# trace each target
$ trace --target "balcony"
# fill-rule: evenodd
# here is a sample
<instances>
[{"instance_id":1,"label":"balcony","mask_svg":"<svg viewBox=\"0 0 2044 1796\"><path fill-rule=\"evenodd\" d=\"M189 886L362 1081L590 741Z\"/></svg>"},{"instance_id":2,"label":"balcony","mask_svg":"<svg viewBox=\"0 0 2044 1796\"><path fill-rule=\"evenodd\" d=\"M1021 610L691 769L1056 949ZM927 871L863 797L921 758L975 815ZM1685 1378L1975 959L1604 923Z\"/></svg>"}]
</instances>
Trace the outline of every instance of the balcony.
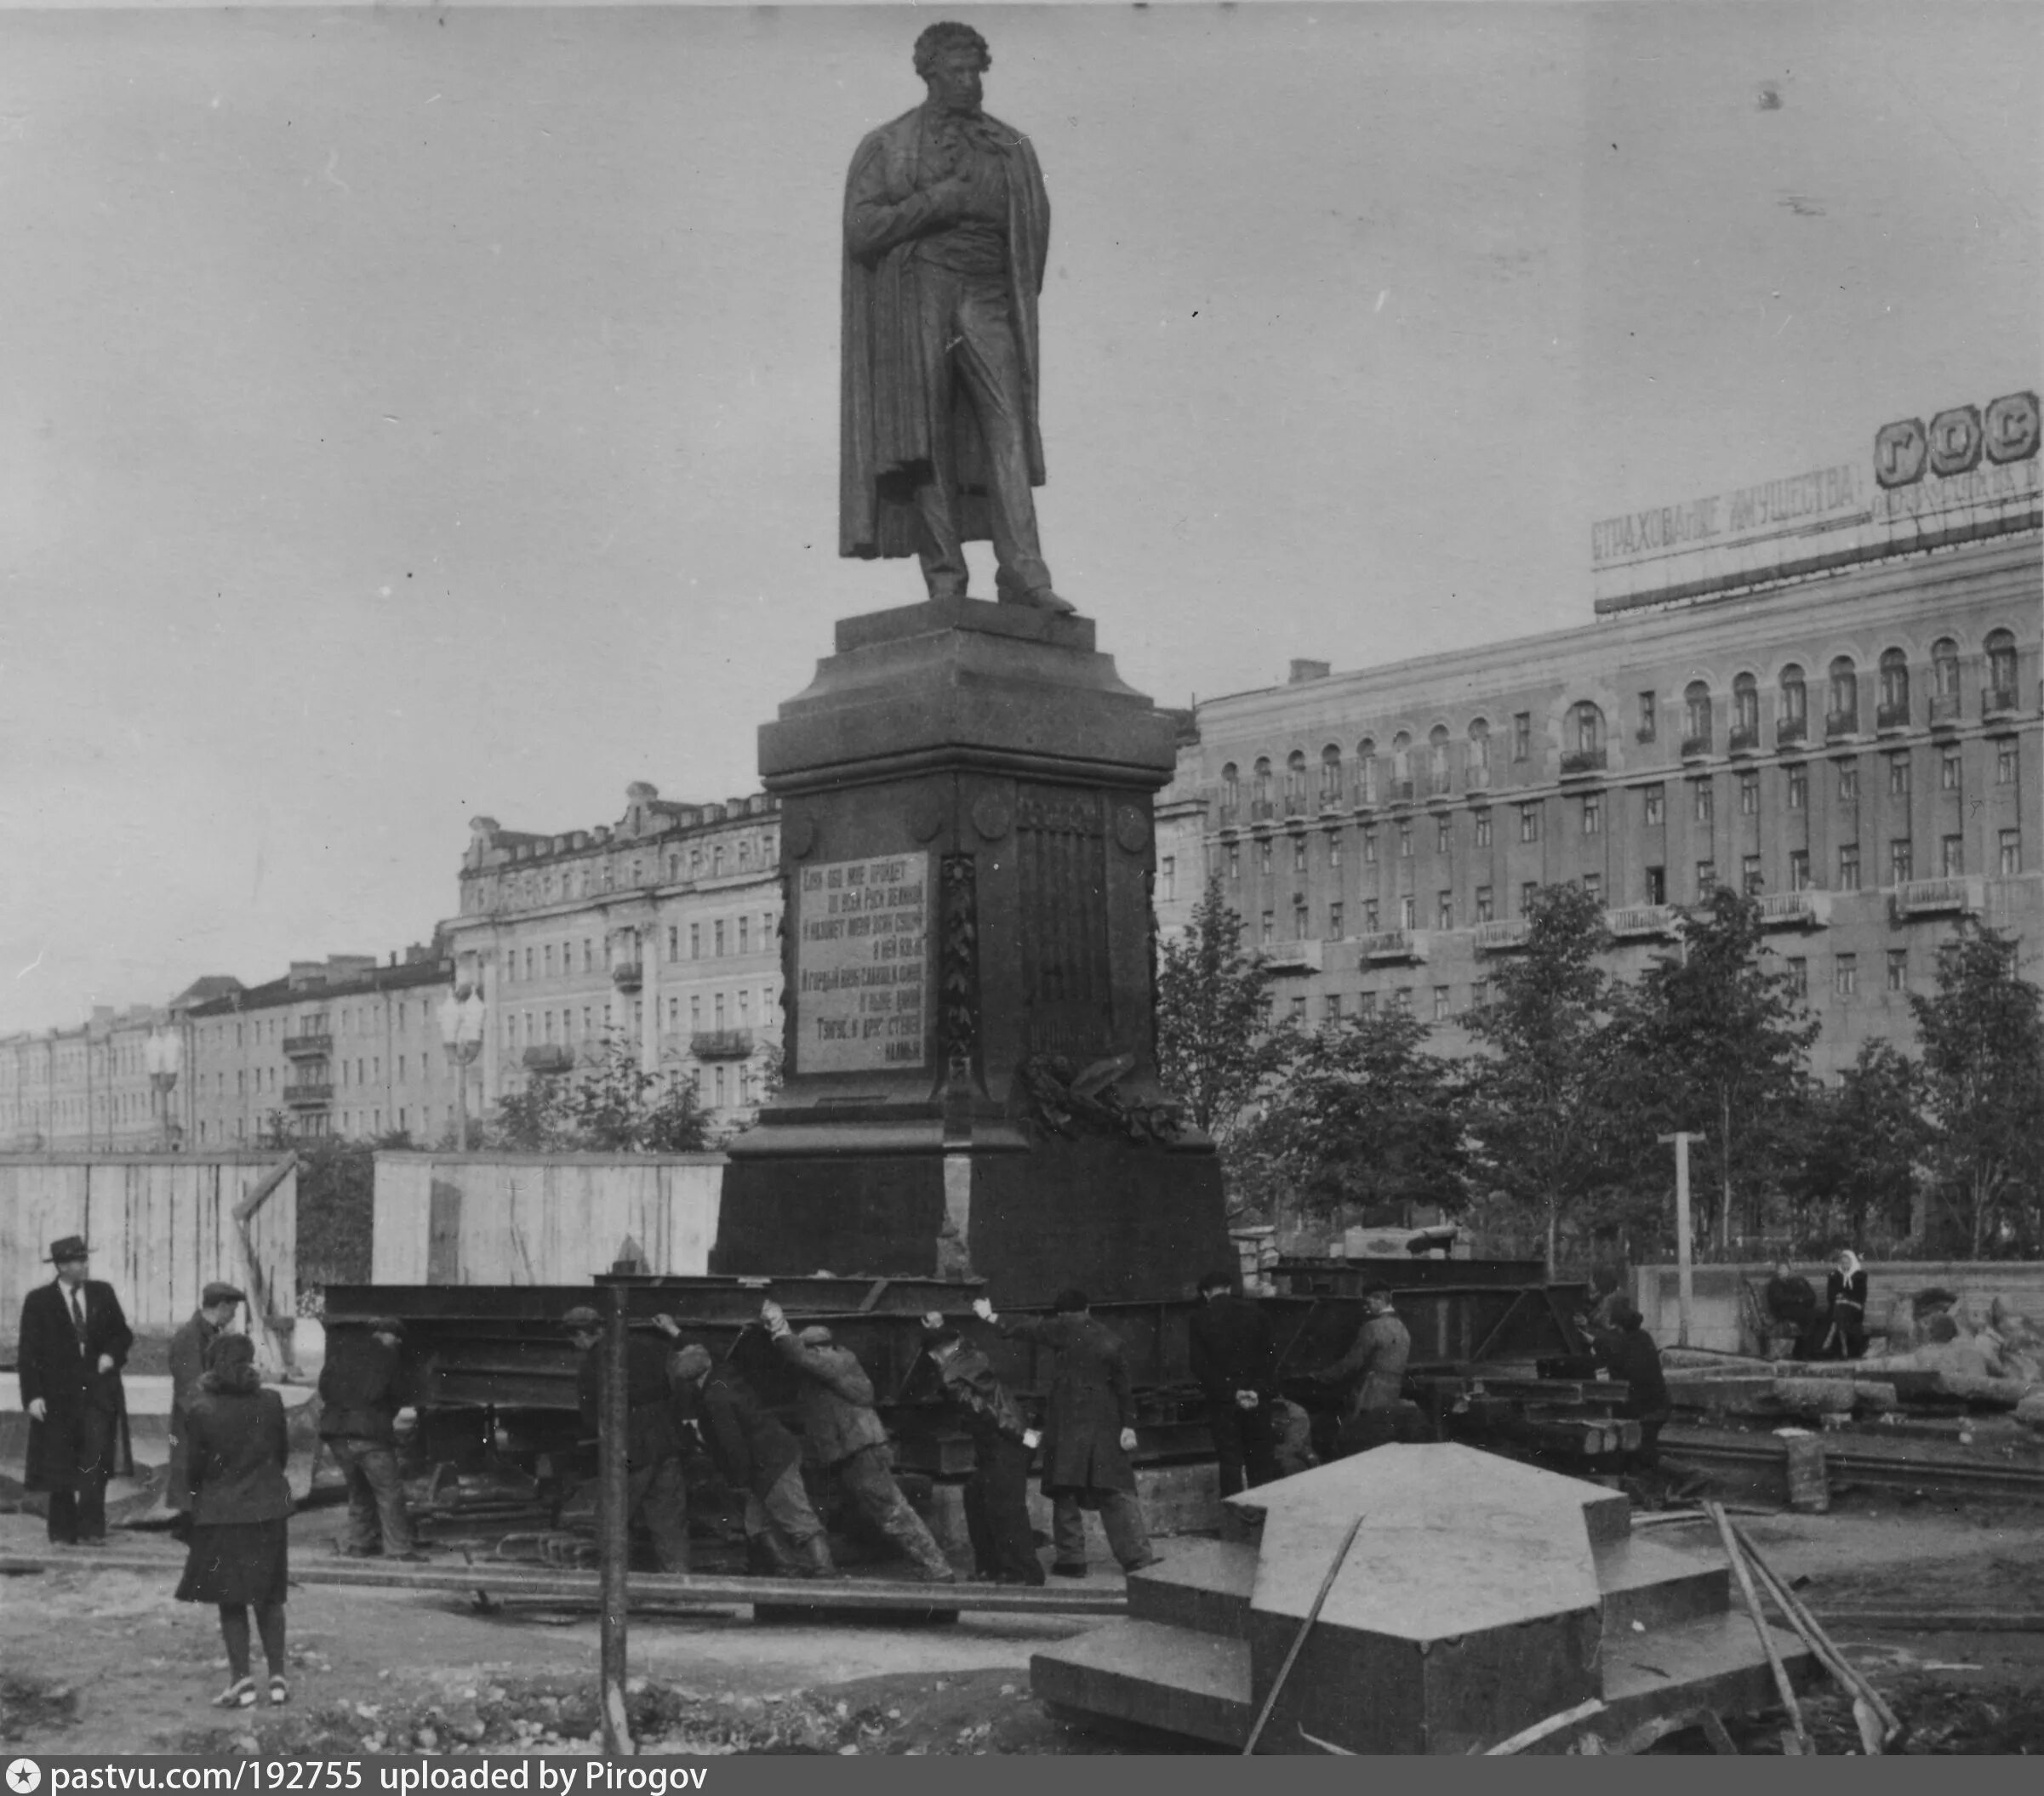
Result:
<instances>
[{"instance_id":1,"label":"balcony","mask_svg":"<svg viewBox=\"0 0 2044 1796\"><path fill-rule=\"evenodd\" d=\"M1373 811L1380 802L1377 783L1374 779L1366 780L1358 779L1356 785L1353 803L1357 811Z\"/></svg>"},{"instance_id":2,"label":"balcony","mask_svg":"<svg viewBox=\"0 0 2044 1796\"><path fill-rule=\"evenodd\" d=\"M1933 694L1928 702L1929 723L1933 729L1957 727L1962 722L1962 697L1956 693Z\"/></svg>"},{"instance_id":3,"label":"balcony","mask_svg":"<svg viewBox=\"0 0 2044 1796\"><path fill-rule=\"evenodd\" d=\"M1878 733L1889 734L1904 732L1910 727L1910 707L1906 700L1897 704L1884 704L1878 706L1876 711L1876 729Z\"/></svg>"},{"instance_id":4,"label":"balcony","mask_svg":"<svg viewBox=\"0 0 2044 1796\"><path fill-rule=\"evenodd\" d=\"M1465 790L1470 792L1486 791L1491 787L1491 769L1487 765L1471 766L1465 769L1464 780Z\"/></svg>"},{"instance_id":5,"label":"balcony","mask_svg":"<svg viewBox=\"0 0 2044 1796\"><path fill-rule=\"evenodd\" d=\"M693 1032L690 1037L690 1054L699 1061L734 1060L748 1058L753 1052L753 1032L749 1027Z\"/></svg>"},{"instance_id":6,"label":"balcony","mask_svg":"<svg viewBox=\"0 0 2044 1796\"><path fill-rule=\"evenodd\" d=\"M1266 822L1271 820L1276 814L1276 807L1273 801L1267 798L1260 798L1253 801L1249 807L1250 818L1253 822Z\"/></svg>"},{"instance_id":7,"label":"balcony","mask_svg":"<svg viewBox=\"0 0 2044 1796\"><path fill-rule=\"evenodd\" d=\"M1525 918L1480 921L1475 927L1475 948L1478 954L1497 954L1520 951L1527 945L1530 926Z\"/></svg>"},{"instance_id":8,"label":"balcony","mask_svg":"<svg viewBox=\"0 0 2044 1796\"><path fill-rule=\"evenodd\" d=\"M1414 797L1414 782L1409 778L1389 782L1389 802L1396 805L1411 805Z\"/></svg>"},{"instance_id":9,"label":"balcony","mask_svg":"<svg viewBox=\"0 0 2044 1796\"><path fill-rule=\"evenodd\" d=\"M1560 757L1560 774L1562 778L1581 778L1605 772L1607 763L1607 750L1602 747L1566 750Z\"/></svg>"},{"instance_id":10,"label":"balcony","mask_svg":"<svg viewBox=\"0 0 2044 1796\"><path fill-rule=\"evenodd\" d=\"M2013 713L2018 709L2018 693L2013 687L1991 687L1982 689L1982 712L1984 719Z\"/></svg>"},{"instance_id":11,"label":"balcony","mask_svg":"<svg viewBox=\"0 0 2044 1796\"><path fill-rule=\"evenodd\" d=\"M1259 950L1264 966L1274 973L1293 975L1321 972L1323 966L1323 944L1320 938L1305 938L1269 944Z\"/></svg>"},{"instance_id":12,"label":"balcony","mask_svg":"<svg viewBox=\"0 0 2044 1796\"><path fill-rule=\"evenodd\" d=\"M1807 717L1785 717L1778 721L1776 735L1778 749L1804 743L1807 737Z\"/></svg>"},{"instance_id":13,"label":"balcony","mask_svg":"<svg viewBox=\"0 0 2044 1796\"><path fill-rule=\"evenodd\" d=\"M1728 753L1733 756L1748 756L1758 754L1760 748L1760 732L1757 724L1733 726L1728 734Z\"/></svg>"},{"instance_id":14,"label":"balcony","mask_svg":"<svg viewBox=\"0 0 2044 1796\"><path fill-rule=\"evenodd\" d=\"M1954 876L1901 882L1893 890L1892 909L1897 920L1947 914L1978 914L1984 904L1984 881L1979 878Z\"/></svg>"},{"instance_id":15,"label":"balcony","mask_svg":"<svg viewBox=\"0 0 2044 1796\"><path fill-rule=\"evenodd\" d=\"M331 1082L302 1080L284 1086L282 1095L287 1105L300 1109L320 1107L329 1103L334 1095L334 1086Z\"/></svg>"},{"instance_id":16,"label":"balcony","mask_svg":"<svg viewBox=\"0 0 2044 1796\"><path fill-rule=\"evenodd\" d=\"M1685 736L1681 743L1681 758L1686 761L1704 761L1710 759L1713 748L1713 738L1707 733L1703 734Z\"/></svg>"},{"instance_id":17,"label":"balcony","mask_svg":"<svg viewBox=\"0 0 2044 1796\"><path fill-rule=\"evenodd\" d=\"M1664 904L1644 904L1607 911L1606 924L1614 940L1658 938L1672 939L1680 931L1680 914L1674 906Z\"/></svg>"},{"instance_id":18,"label":"balcony","mask_svg":"<svg viewBox=\"0 0 2044 1796\"><path fill-rule=\"evenodd\" d=\"M1238 826L1241 817L1241 807L1239 803L1232 804L1223 803L1217 808L1218 827L1223 830L1232 830Z\"/></svg>"},{"instance_id":19,"label":"balcony","mask_svg":"<svg viewBox=\"0 0 2044 1796\"><path fill-rule=\"evenodd\" d=\"M1371 962L1390 963L1415 963L1425 961L1428 957L1427 939L1421 932L1401 928L1367 934L1361 938L1360 951L1363 959Z\"/></svg>"},{"instance_id":20,"label":"balcony","mask_svg":"<svg viewBox=\"0 0 2044 1796\"><path fill-rule=\"evenodd\" d=\"M1307 795L1304 790L1287 790L1283 798L1284 814L1288 818L1302 818L1308 814Z\"/></svg>"},{"instance_id":21,"label":"balcony","mask_svg":"<svg viewBox=\"0 0 2044 1796\"><path fill-rule=\"evenodd\" d=\"M281 1044L286 1058L325 1057L332 1052L333 1036L322 1029L285 1037Z\"/></svg>"},{"instance_id":22,"label":"balcony","mask_svg":"<svg viewBox=\"0 0 2044 1796\"><path fill-rule=\"evenodd\" d=\"M567 1045L554 1043L532 1046L522 1051L522 1063L527 1071L545 1074L563 1073L571 1070L574 1063L574 1051Z\"/></svg>"},{"instance_id":23,"label":"balcony","mask_svg":"<svg viewBox=\"0 0 2044 1796\"><path fill-rule=\"evenodd\" d=\"M1859 733L1858 711L1855 706L1853 710L1829 712L1825 720L1825 734L1827 741L1835 741L1856 736Z\"/></svg>"},{"instance_id":24,"label":"balcony","mask_svg":"<svg viewBox=\"0 0 2044 1796\"><path fill-rule=\"evenodd\" d=\"M1426 784L1426 795L1430 801L1442 801L1451 797L1453 790L1451 776L1446 773L1430 775Z\"/></svg>"},{"instance_id":25,"label":"balcony","mask_svg":"<svg viewBox=\"0 0 2044 1796\"><path fill-rule=\"evenodd\" d=\"M1331 787L1323 787L1319 795L1319 810L1322 816L1338 812L1343 808L1343 795L1339 783Z\"/></svg>"},{"instance_id":26,"label":"balcony","mask_svg":"<svg viewBox=\"0 0 2044 1796\"><path fill-rule=\"evenodd\" d=\"M1828 927L1830 918L1830 893L1813 889L1763 895L1760 898L1760 924L1762 930L1806 929Z\"/></svg>"},{"instance_id":27,"label":"balcony","mask_svg":"<svg viewBox=\"0 0 2044 1796\"><path fill-rule=\"evenodd\" d=\"M636 961L618 963L612 967L612 978L616 988L622 993L635 994L642 989L643 982L643 963Z\"/></svg>"}]
</instances>

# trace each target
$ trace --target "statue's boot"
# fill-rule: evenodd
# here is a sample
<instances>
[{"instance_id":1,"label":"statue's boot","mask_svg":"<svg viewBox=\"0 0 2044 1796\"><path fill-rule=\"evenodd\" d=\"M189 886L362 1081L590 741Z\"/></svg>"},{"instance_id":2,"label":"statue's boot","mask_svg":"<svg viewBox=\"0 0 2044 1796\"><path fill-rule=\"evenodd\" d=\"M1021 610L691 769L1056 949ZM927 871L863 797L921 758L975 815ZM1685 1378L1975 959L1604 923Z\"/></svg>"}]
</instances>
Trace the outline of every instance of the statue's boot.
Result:
<instances>
[{"instance_id":1,"label":"statue's boot","mask_svg":"<svg viewBox=\"0 0 2044 1796\"><path fill-rule=\"evenodd\" d=\"M996 579L996 596L998 602L1019 604L1042 610L1054 615L1076 615L1076 607L1057 594L1048 584L1025 590L1004 568L997 571Z\"/></svg>"}]
</instances>

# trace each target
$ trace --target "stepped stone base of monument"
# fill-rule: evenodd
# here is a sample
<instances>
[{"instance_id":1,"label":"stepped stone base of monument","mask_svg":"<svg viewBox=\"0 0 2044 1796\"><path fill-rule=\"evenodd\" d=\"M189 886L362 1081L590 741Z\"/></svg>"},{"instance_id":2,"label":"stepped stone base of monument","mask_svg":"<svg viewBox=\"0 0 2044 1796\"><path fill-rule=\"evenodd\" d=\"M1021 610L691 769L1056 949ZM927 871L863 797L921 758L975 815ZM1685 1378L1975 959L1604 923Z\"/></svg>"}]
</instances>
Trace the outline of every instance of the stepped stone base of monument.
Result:
<instances>
[{"instance_id":1,"label":"stepped stone base of monument","mask_svg":"<svg viewBox=\"0 0 2044 1796\"><path fill-rule=\"evenodd\" d=\"M1453 1445L1390 1445L1242 1494L1230 1502L1263 1523L1259 1543L1179 1542L1158 1565L1128 1579L1129 1618L1045 1650L1031 1662L1035 1694L1069 1713L1241 1749L1351 1522L1364 1519L1258 1743L1259 1753L1315 1753L1309 1735L1355 1753L1459 1753L1482 1749L1592 1697L1606 1706L1590 1725L1609 1739L1657 1716L1705 1707L1727 1713L1756 1710L1778 1700L1765 1653L1750 1618L1733 1608L1727 1565L1630 1536L1627 1500L1601 1487ZM1775 1632L1775 1646L1799 1684L1815 1666L1795 1636ZM1565 1732L1545 1743L1559 1752L1573 1735Z\"/></svg>"}]
</instances>

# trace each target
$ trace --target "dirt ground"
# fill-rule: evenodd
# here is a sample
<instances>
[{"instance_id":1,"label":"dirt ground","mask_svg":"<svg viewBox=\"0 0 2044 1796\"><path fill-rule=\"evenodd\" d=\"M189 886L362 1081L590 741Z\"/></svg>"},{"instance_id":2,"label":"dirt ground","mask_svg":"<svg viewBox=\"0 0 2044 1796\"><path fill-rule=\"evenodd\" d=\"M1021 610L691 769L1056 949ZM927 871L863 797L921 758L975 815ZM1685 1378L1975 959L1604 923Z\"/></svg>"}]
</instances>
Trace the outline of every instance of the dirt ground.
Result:
<instances>
[{"instance_id":1,"label":"dirt ground","mask_svg":"<svg viewBox=\"0 0 2044 1796\"><path fill-rule=\"evenodd\" d=\"M0 1736L12 1750L140 1752L173 1748L275 1753L591 1749L597 1631L593 1618L531 1609L480 1616L449 1597L308 1585L294 1589L289 1614L294 1695L288 1708L221 1713L208 1701L226 1679L214 1612L172 1599L182 1551L163 1535L129 1531L123 1546L161 1558L161 1577L70 1571L0 1582ZM1029 1693L1028 1660L1037 1646L1095 1625L1087 1619L966 1614L955 1626L760 1624L735 1609L721 1614L634 1617L630 1641L635 1729L653 1749L693 1752L1081 1753L1140 1750L1140 1742L1083 1732L1048 1713ZM1764 1554L1818 1609L2044 1609L2044 1510L1858 1500L1824 1516L1748 1517L1746 1526ZM2044 1635L2007 1633L1877 1634L1843 1628L1839 1641L1913 1726L1911 1751L2044 1751ZM1844 1751L1854 1740L1849 1712L1828 1696L1813 1702L1811 1723L1824 1751ZM294 1558L323 1553L340 1514L316 1508L294 1521ZM43 1550L37 1518L0 1515L0 1554ZM1653 1530L1657 1541L1711 1550L1704 1529L1680 1524ZM1768 1748L1765 1728L1744 1730L1750 1749ZM52 1604L72 1618L64 1628L45 1624Z\"/></svg>"}]
</instances>

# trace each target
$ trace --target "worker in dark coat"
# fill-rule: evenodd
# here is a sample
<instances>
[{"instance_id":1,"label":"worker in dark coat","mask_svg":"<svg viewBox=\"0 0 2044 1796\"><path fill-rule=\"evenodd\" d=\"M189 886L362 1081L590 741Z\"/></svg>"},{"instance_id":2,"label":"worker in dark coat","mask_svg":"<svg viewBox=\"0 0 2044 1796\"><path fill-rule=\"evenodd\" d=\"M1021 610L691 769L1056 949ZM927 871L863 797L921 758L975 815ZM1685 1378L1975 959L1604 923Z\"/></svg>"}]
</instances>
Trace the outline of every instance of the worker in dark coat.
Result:
<instances>
[{"instance_id":1,"label":"worker in dark coat","mask_svg":"<svg viewBox=\"0 0 2044 1796\"><path fill-rule=\"evenodd\" d=\"M172 1337L168 1350L168 1366L173 1386L169 1418L169 1451L165 1502L179 1517L177 1530L181 1538L189 1531L192 1494L185 1419L205 1370L207 1351L214 1341L231 1330L245 1294L230 1284L214 1280L203 1286L199 1307Z\"/></svg>"},{"instance_id":2,"label":"worker in dark coat","mask_svg":"<svg viewBox=\"0 0 2044 1796\"><path fill-rule=\"evenodd\" d=\"M214 1701L222 1708L253 1707L258 1691L251 1672L249 1611L252 1607L267 1665L269 1703L277 1707L288 1700L284 1612L288 1594L288 1520L294 1507L285 1470L289 1446L283 1405L277 1393L262 1388L252 1343L245 1335L221 1334L208 1346L208 1362L186 1415L193 1515L185 1571L175 1593L177 1599L216 1605L230 1669L229 1684Z\"/></svg>"},{"instance_id":3,"label":"worker in dark coat","mask_svg":"<svg viewBox=\"0 0 2044 1796\"><path fill-rule=\"evenodd\" d=\"M794 1334L779 1305L768 1299L761 1313L776 1352L800 1375L800 1404L805 1451L815 1464L829 1475L873 1526L895 1545L929 1582L955 1582L956 1574L930 1532L902 1495L893 1476L891 1451L884 1427L874 1409L874 1388L854 1354L836 1343L829 1329L814 1325Z\"/></svg>"},{"instance_id":4,"label":"worker in dark coat","mask_svg":"<svg viewBox=\"0 0 2044 1796\"><path fill-rule=\"evenodd\" d=\"M682 1451L668 1373L669 1348L659 1338L632 1332L626 1340L627 1465L627 1528L635 1520L642 1522L652 1537L661 1571L684 1574L691 1568ZM607 1372L602 1319L592 1307L577 1306L565 1314L562 1323L582 1355L578 1372L578 1405L585 1427L600 1438ZM671 1316L655 1317L656 1326L672 1341L681 1331Z\"/></svg>"},{"instance_id":5,"label":"worker in dark coat","mask_svg":"<svg viewBox=\"0 0 2044 1796\"><path fill-rule=\"evenodd\" d=\"M1345 1388L1336 1452L1340 1457L1386 1444L1396 1437L1397 1416L1403 1404L1402 1387L1411 1348L1409 1331L1394 1311L1390 1289L1381 1285L1367 1287L1362 1294L1366 1319L1347 1354L1315 1375L1318 1381Z\"/></svg>"},{"instance_id":6,"label":"worker in dark coat","mask_svg":"<svg viewBox=\"0 0 2044 1796\"><path fill-rule=\"evenodd\" d=\"M1768 1349L1773 1357L1791 1356L1799 1361L1811 1358L1818 1341L1818 1299L1810 1280L1796 1274L1789 1263L1779 1263L1764 1290L1763 1306L1769 1326Z\"/></svg>"},{"instance_id":7,"label":"worker in dark coat","mask_svg":"<svg viewBox=\"0 0 2044 1796\"><path fill-rule=\"evenodd\" d=\"M764 1406L751 1385L729 1361L717 1365L705 1347L690 1343L673 1356L669 1366L681 1418L694 1428L724 1484L744 1500L743 1525L754 1569L771 1575L830 1577L838 1576L825 1528L810 1501L802 1475L802 1448L796 1438Z\"/></svg>"},{"instance_id":8,"label":"worker in dark coat","mask_svg":"<svg viewBox=\"0 0 2044 1796\"><path fill-rule=\"evenodd\" d=\"M1233 1276L1217 1270L1202 1278L1197 1287L1200 1303L1189 1322L1190 1369L1204 1395L1219 1466L1220 1495L1225 1497L1279 1477L1275 1445L1273 1405L1279 1394L1275 1336L1270 1319L1256 1303L1236 1293Z\"/></svg>"},{"instance_id":9,"label":"worker in dark coat","mask_svg":"<svg viewBox=\"0 0 2044 1796\"><path fill-rule=\"evenodd\" d=\"M997 1377L987 1356L934 1312L923 1317L926 1353L934 1368L944 1400L974 1443L974 1469L963 1491L964 1509L978 1580L1041 1586L1045 1580L1026 1507L1027 1474L1041 1439Z\"/></svg>"},{"instance_id":10,"label":"worker in dark coat","mask_svg":"<svg viewBox=\"0 0 2044 1796\"><path fill-rule=\"evenodd\" d=\"M1052 1316L1001 1321L985 1297L974 1299L974 1313L1009 1337L1051 1347L1057 1355L1048 1406L1041 1484L1053 1507L1054 1575L1079 1578L1087 1575L1084 1510L1097 1510L1110 1549L1125 1571L1134 1571L1156 1561L1138 1497L1134 1469L1128 1457L1137 1446L1133 1392L1119 1337L1090 1315L1088 1301L1082 1291L1069 1289L1058 1295Z\"/></svg>"},{"instance_id":11,"label":"worker in dark coat","mask_svg":"<svg viewBox=\"0 0 2044 1796\"><path fill-rule=\"evenodd\" d=\"M88 1244L75 1234L52 1243L49 1254L57 1277L28 1293L21 1305L16 1364L22 1401L29 1419L25 1486L49 1493L48 1537L54 1544L98 1546L106 1544L106 1487L110 1476L132 1471L121 1372L134 1338L111 1286L88 1278Z\"/></svg>"},{"instance_id":12,"label":"worker in dark coat","mask_svg":"<svg viewBox=\"0 0 2044 1796\"><path fill-rule=\"evenodd\" d=\"M1869 1278L1858 1257L1850 1250L1841 1250L1827 1278L1825 1326L1817 1358L1826 1360L1858 1359L1864 1354L1866 1341L1865 1320L1869 1294Z\"/></svg>"},{"instance_id":13,"label":"worker in dark coat","mask_svg":"<svg viewBox=\"0 0 2044 1796\"><path fill-rule=\"evenodd\" d=\"M1635 1306L1627 1302L1615 1308L1612 1328L1592 1327L1585 1317L1577 1321L1590 1334L1598 1359L1629 1388L1625 1413L1640 1423L1641 1440L1636 1463L1649 1469L1659 1465L1658 1439L1672 1411L1658 1348L1643 1327L1643 1315Z\"/></svg>"},{"instance_id":14,"label":"worker in dark coat","mask_svg":"<svg viewBox=\"0 0 2044 1796\"><path fill-rule=\"evenodd\" d=\"M347 1480L350 1532L340 1548L346 1557L377 1556L409 1561L421 1559L397 1459L395 1418L406 1400L408 1384L401 1352L404 1327L400 1319L388 1316L374 1319L363 1326L336 1329L317 1388L323 1404L318 1433Z\"/></svg>"}]
</instances>

